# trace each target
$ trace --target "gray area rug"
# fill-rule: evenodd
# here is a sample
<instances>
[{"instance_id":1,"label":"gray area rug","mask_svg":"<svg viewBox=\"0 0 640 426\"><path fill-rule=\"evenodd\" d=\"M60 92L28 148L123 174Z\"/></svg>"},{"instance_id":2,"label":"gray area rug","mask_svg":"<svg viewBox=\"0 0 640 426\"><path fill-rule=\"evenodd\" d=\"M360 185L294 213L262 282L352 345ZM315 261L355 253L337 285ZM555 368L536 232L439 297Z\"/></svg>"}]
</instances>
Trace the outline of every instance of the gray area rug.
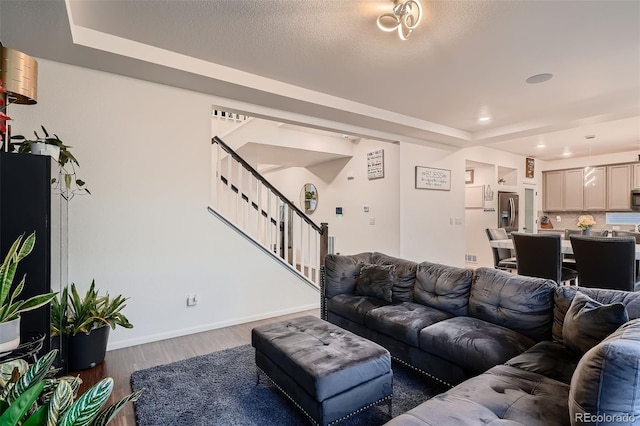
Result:
<instances>
[{"instance_id":1,"label":"gray area rug","mask_svg":"<svg viewBox=\"0 0 640 426\"><path fill-rule=\"evenodd\" d=\"M260 384L256 386L256 367L254 361L254 350L250 345L246 345L134 372L131 377L132 390L146 388L140 399L134 404L137 426L170 426L177 425L192 426L215 425L301 425L309 423L295 406L262 376ZM394 362L392 366L394 374L393 417L414 407L432 396L446 390L441 386L407 367ZM389 421L387 404L370 408L340 424L376 426Z\"/></svg>"}]
</instances>

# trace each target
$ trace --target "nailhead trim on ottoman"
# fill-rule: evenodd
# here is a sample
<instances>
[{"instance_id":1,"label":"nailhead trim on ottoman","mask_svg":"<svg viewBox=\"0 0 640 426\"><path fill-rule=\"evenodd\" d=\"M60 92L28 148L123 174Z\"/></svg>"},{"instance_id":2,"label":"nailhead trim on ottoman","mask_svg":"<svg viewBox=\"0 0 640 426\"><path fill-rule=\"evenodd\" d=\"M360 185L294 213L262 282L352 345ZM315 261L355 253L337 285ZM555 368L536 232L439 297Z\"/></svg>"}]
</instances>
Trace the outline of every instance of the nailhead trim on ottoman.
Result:
<instances>
[{"instance_id":1,"label":"nailhead trim on ottoman","mask_svg":"<svg viewBox=\"0 0 640 426\"><path fill-rule=\"evenodd\" d=\"M252 330L252 344L256 349L256 364L274 384L284 394L315 423L325 425L335 422L383 401L390 401L392 390L391 358L389 352L379 345L313 316L306 316L257 327Z\"/></svg>"}]
</instances>

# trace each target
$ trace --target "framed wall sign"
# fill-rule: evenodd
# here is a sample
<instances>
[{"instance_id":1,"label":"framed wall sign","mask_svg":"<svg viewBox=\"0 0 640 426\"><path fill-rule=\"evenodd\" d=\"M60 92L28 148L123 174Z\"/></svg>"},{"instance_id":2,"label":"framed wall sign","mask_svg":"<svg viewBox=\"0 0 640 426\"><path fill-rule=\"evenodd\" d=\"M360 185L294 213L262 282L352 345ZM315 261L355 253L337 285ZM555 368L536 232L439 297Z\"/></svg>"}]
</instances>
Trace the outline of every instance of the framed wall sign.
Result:
<instances>
[{"instance_id":1,"label":"framed wall sign","mask_svg":"<svg viewBox=\"0 0 640 426\"><path fill-rule=\"evenodd\" d=\"M415 189L447 190L448 192L451 188L451 172L450 170L416 166L415 169Z\"/></svg>"},{"instance_id":2,"label":"framed wall sign","mask_svg":"<svg viewBox=\"0 0 640 426\"><path fill-rule=\"evenodd\" d=\"M535 159L531 158L526 158L526 175L525 173L526 178L534 178Z\"/></svg>"},{"instance_id":3,"label":"framed wall sign","mask_svg":"<svg viewBox=\"0 0 640 426\"><path fill-rule=\"evenodd\" d=\"M472 184L474 181L474 170L472 169L466 169L465 172L465 184Z\"/></svg>"},{"instance_id":4,"label":"framed wall sign","mask_svg":"<svg viewBox=\"0 0 640 426\"><path fill-rule=\"evenodd\" d=\"M382 178L384 177L384 149L380 149L375 151L367 153L367 176L369 180L373 179Z\"/></svg>"}]
</instances>

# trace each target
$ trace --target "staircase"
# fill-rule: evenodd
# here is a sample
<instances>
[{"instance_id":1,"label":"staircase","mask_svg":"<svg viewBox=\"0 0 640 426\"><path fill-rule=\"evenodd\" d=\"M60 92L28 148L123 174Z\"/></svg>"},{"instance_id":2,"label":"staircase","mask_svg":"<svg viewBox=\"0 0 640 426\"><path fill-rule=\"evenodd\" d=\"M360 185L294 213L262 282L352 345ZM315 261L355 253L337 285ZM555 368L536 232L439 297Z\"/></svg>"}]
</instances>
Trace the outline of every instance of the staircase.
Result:
<instances>
[{"instance_id":1,"label":"staircase","mask_svg":"<svg viewBox=\"0 0 640 426\"><path fill-rule=\"evenodd\" d=\"M259 173L218 137L213 137L212 142L212 162L213 166L212 205L209 210L240 232L255 244L302 278L309 284L318 289L320 284L320 267L323 263L328 247L328 227L325 222L319 226L282 194Z\"/></svg>"}]
</instances>

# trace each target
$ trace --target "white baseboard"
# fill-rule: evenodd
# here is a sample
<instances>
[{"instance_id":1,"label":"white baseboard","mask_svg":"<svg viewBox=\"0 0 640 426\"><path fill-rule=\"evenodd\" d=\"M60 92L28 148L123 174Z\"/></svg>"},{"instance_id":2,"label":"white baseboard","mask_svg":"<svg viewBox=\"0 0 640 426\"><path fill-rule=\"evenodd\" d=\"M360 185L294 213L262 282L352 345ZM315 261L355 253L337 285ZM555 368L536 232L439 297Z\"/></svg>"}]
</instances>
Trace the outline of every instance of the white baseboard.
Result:
<instances>
[{"instance_id":1,"label":"white baseboard","mask_svg":"<svg viewBox=\"0 0 640 426\"><path fill-rule=\"evenodd\" d=\"M261 320L278 316L291 314L321 307L319 303L312 304L275 311L239 318L201 325L200 326L174 330L164 333L160 333L132 339L109 342L107 349L109 351L137 345L173 338L226 327L249 322Z\"/></svg>"}]
</instances>

